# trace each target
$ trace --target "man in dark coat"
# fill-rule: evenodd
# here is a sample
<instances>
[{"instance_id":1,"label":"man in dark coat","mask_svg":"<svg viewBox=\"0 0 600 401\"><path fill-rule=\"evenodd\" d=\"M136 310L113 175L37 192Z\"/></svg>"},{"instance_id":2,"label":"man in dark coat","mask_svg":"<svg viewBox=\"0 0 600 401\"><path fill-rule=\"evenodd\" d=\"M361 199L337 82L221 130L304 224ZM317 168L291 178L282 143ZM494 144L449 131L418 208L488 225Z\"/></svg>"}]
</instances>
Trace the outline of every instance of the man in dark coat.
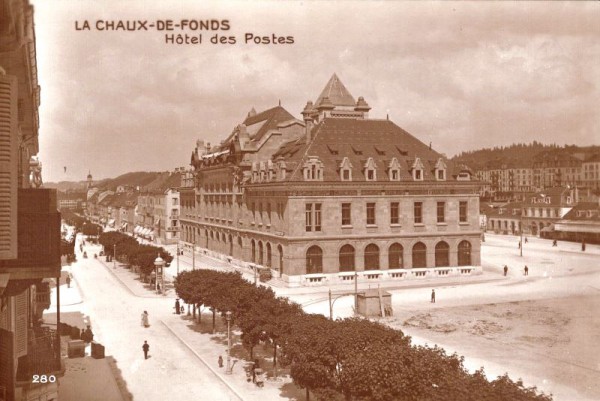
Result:
<instances>
[{"instance_id":1,"label":"man in dark coat","mask_svg":"<svg viewBox=\"0 0 600 401\"><path fill-rule=\"evenodd\" d=\"M142 347L144 353L145 359L148 359L149 345L145 339L143 346Z\"/></svg>"},{"instance_id":2,"label":"man in dark coat","mask_svg":"<svg viewBox=\"0 0 600 401\"><path fill-rule=\"evenodd\" d=\"M432 289L431 296L431 303L435 303L436 302L435 299L435 291L436 290Z\"/></svg>"},{"instance_id":3,"label":"man in dark coat","mask_svg":"<svg viewBox=\"0 0 600 401\"><path fill-rule=\"evenodd\" d=\"M527 276L528 276L528 270L529 270L527 265L525 265L524 270L524 275Z\"/></svg>"},{"instance_id":4,"label":"man in dark coat","mask_svg":"<svg viewBox=\"0 0 600 401\"><path fill-rule=\"evenodd\" d=\"M180 314L180 304L179 299L176 299L175 304L175 312L176 314Z\"/></svg>"},{"instance_id":5,"label":"man in dark coat","mask_svg":"<svg viewBox=\"0 0 600 401\"><path fill-rule=\"evenodd\" d=\"M507 276L508 268L508 267L506 264L503 269L504 273L504 276Z\"/></svg>"}]
</instances>

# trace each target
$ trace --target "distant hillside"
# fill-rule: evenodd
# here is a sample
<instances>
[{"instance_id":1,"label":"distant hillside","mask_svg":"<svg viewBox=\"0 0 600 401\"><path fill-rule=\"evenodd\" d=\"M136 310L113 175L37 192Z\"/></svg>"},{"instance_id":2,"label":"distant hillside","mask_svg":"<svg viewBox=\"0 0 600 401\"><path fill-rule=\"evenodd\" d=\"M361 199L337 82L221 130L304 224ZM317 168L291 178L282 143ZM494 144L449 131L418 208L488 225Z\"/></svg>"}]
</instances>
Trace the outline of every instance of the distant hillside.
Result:
<instances>
[{"instance_id":1,"label":"distant hillside","mask_svg":"<svg viewBox=\"0 0 600 401\"><path fill-rule=\"evenodd\" d=\"M104 179L99 181L94 181L94 186L104 189L116 190L117 186L124 185L130 186L135 188L139 186L141 188L149 185L167 173L151 172L131 172L119 176L115 178ZM85 189L88 184L84 181L74 182L64 181L56 183L44 183L44 186L48 188L54 188L60 191L64 192L68 190L78 190Z\"/></svg>"},{"instance_id":2,"label":"distant hillside","mask_svg":"<svg viewBox=\"0 0 600 401\"><path fill-rule=\"evenodd\" d=\"M594 153L600 152L600 146L594 146L580 147L573 145L567 145L563 147L553 144L548 145L534 141L529 144L515 144L508 146L497 147L463 152L452 158L451 160L456 162L465 164L475 171L480 170L488 166L502 164L515 168L524 167L532 167L533 158L540 153L549 151L556 152L564 152L571 155L584 156L586 157Z\"/></svg>"},{"instance_id":3,"label":"distant hillside","mask_svg":"<svg viewBox=\"0 0 600 401\"><path fill-rule=\"evenodd\" d=\"M121 175L115 178L102 180L94 184L96 186L100 188L104 188L114 190L121 185L126 185L134 187L144 187L148 185L157 179L161 174L157 172L132 172Z\"/></svg>"}]
</instances>

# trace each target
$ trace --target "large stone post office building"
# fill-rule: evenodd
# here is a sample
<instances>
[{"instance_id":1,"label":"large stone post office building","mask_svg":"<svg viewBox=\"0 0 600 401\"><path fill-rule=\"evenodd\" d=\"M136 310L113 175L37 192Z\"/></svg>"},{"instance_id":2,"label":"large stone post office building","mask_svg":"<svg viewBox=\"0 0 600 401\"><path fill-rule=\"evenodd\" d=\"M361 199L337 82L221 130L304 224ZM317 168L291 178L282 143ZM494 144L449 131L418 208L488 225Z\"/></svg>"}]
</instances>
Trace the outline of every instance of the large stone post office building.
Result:
<instances>
[{"instance_id":1,"label":"large stone post office building","mask_svg":"<svg viewBox=\"0 0 600 401\"><path fill-rule=\"evenodd\" d=\"M220 145L214 147L199 140L192 156L194 178L181 188L182 232L181 239L205 252L228 259L241 267L250 263L270 267L275 274L290 285L319 284L357 280L378 281L480 273L480 243L478 183L467 168L455 165L390 120L369 118L370 107L362 96L356 100L334 74L315 102L308 102L299 120L280 106L258 113L251 109L246 117Z\"/></svg>"}]
</instances>

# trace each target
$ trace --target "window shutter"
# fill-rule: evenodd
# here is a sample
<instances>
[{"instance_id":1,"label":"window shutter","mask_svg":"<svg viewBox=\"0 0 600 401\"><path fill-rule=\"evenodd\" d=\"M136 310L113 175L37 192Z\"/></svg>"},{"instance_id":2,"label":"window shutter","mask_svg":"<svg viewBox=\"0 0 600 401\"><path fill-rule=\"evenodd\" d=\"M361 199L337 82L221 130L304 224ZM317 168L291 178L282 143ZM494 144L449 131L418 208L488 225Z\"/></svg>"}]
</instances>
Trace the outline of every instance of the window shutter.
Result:
<instances>
[{"instance_id":1,"label":"window shutter","mask_svg":"<svg viewBox=\"0 0 600 401\"><path fill-rule=\"evenodd\" d=\"M17 80L15 76L3 75L0 71L0 259L17 259L17 190L18 158L17 135Z\"/></svg>"},{"instance_id":2,"label":"window shutter","mask_svg":"<svg viewBox=\"0 0 600 401\"><path fill-rule=\"evenodd\" d=\"M19 357L27 354L27 340L28 336L27 334L28 326L27 322L28 314L28 306L27 308L29 291L27 290L16 296L16 307L15 316L16 320L15 333L15 354Z\"/></svg>"}]
</instances>

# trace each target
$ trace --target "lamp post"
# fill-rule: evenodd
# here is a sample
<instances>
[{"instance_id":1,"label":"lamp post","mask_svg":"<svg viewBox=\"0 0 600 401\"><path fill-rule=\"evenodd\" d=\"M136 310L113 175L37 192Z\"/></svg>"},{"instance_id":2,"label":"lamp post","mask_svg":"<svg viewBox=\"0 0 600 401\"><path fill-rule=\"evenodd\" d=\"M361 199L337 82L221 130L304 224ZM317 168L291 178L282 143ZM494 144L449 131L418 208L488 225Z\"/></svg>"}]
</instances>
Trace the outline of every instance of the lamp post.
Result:
<instances>
[{"instance_id":1,"label":"lamp post","mask_svg":"<svg viewBox=\"0 0 600 401\"><path fill-rule=\"evenodd\" d=\"M159 271L160 269L161 279L161 285L162 283L162 275L163 267L165 263L163 259L159 256L161 255L159 253L158 255L154 262L155 268L155 289L158 294L162 289L159 289Z\"/></svg>"},{"instance_id":2,"label":"lamp post","mask_svg":"<svg viewBox=\"0 0 600 401\"><path fill-rule=\"evenodd\" d=\"M227 361L226 374L232 374L231 357L231 327L230 329L232 313L231 311L227 311L226 313L227 327L227 338L228 342L227 357Z\"/></svg>"},{"instance_id":3,"label":"lamp post","mask_svg":"<svg viewBox=\"0 0 600 401\"><path fill-rule=\"evenodd\" d=\"M177 257L177 275L179 275L179 256L180 252L179 245L179 241L177 244L177 251L176 249L177 255L176 255Z\"/></svg>"},{"instance_id":4,"label":"lamp post","mask_svg":"<svg viewBox=\"0 0 600 401\"><path fill-rule=\"evenodd\" d=\"M358 283L357 285L358 276L357 272L355 269L354 282L354 294L355 300L354 304L355 310L355 315L358 315Z\"/></svg>"},{"instance_id":5,"label":"lamp post","mask_svg":"<svg viewBox=\"0 0 600 401\"><path fill-rule=\"evenodd\" d=\"M117 243L113 244L113 268L116 269L116 244Z\"/></svg>"}]
</instances>

